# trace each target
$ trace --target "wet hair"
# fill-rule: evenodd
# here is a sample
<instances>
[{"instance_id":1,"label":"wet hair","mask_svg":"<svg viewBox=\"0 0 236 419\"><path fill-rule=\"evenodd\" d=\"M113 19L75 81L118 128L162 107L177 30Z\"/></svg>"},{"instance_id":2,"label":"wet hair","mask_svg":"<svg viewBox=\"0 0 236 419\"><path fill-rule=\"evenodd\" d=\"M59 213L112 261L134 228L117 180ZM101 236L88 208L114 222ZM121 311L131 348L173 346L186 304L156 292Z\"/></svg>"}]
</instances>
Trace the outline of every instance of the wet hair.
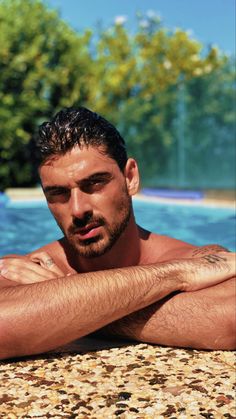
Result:
<instances>
[{"instance_id":1,"label":"wet hair","mask_svg":"<svg viewBox=\"0 0 236 419\"><path fill-rule=\"evenodd\" d=\"M104 118L96 113L83 107L77 108L67 108L63 109L54 116L51 121L43 123L39 128L39 134L36 141L37 159L39 165L43 163L50 158L55 156L62 155L69 151L75 146L84 147L101 147L101 152L103 152L116 161L121 171L123 171L127 161L127 154L124 140L115 127Z\"/></svg>"}]
</instances>

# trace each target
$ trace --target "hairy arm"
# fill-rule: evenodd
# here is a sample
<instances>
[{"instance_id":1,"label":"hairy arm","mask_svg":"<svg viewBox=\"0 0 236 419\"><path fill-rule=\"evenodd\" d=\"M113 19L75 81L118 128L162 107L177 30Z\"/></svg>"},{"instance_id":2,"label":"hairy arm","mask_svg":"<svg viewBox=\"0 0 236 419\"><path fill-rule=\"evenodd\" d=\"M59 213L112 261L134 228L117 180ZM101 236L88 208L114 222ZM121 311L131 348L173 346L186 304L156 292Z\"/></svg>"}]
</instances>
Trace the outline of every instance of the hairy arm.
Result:
<instances>
[{"instance_id":1,"label":"hairy arm","mask_svg":"<svg viewBox=\"0 0 236 419\"><path fill-rule=\"evenodd\" d=\"M107 336L113 335L145 342L169 346L186 347L198 349L232 350L236 348L236 328L235 309L236 287L235 278L223 283L203 290L189 293L182 293L174 294L144 309L123 318L101 330L101 334Z\"/></svg>"},{"instance_id":2,"label":"hairy arm","mask_svg":"<svg viewBox=\"0 0 236 419\"><path fill-rule=\"evenodd\" d=\"M100 331L104 335L114 335L152 343L170 346L188 347L202 349L236 349L236 314L235 307L236 287L235 276L230 279L217 285L204 289L186 293L174 293L148 307L134 313L109 325ZM209 257L209 260L214 266L214 257L212 260L208 255L226 250L219 246L213 245L194 249L185 254L186 257Z\"/></svg>"},{"instance_id":3,"label":"hairy arm","mask_svg":"<svg viewBox=\"0 0 236 419\"><path fill-rule=\"evenodd\" d=\"M73 275L30 284L22 284L13 287L6 284L1 288L0 297L0 358L5 358L45 352L88 334L138 310L151 305L176 291L194 291L223 281L232 276L233 263L224 254L216 265L217 269L212 269L212 264L205 259L185 260L168 263L160 263L155 265L141 266Z\"/></svg>"},{"instance_id":4,"label":"hairy arm","mask_svg":"<svg viewBox=\"0 0 236 419\"><path fill-rule=\"evenodd\" d=\"M155 267L151 265L145 268L139 267L96 272L85 274L78 274L36 283L11 286L5 281L0 293L0 358L5 358L38 353L50 350L90 333L99 328L128 314L151 304L155 301L160 299L177 289L183 289L183 279L176 273L181 267L172 265Z\"/></svg>"}]
</instances>

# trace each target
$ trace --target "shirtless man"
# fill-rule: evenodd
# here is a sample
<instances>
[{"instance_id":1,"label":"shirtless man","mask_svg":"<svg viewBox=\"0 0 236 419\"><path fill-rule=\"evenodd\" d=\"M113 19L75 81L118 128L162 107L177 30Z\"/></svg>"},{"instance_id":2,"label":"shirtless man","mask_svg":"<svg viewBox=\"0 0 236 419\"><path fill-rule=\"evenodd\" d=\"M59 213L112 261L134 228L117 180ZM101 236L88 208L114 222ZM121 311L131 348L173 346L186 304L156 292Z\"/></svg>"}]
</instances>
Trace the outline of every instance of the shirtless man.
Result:
<instances>
[{"instance_id":1,"label":"shirtless man","mask_svg":"<svg viewBox=\"0 0 236 419\"><path fill-rule=\"evenodd\" d=\"M136 160L127 157L124 141L116 129L103 118L85 108L69 109L59 112L52 121L41 125L38 143L40 154L39 172L43 189L50 209L64 234L63 238L23 257L9 256L0 260L1 281L0 304L0 359L48 351L98 330L103 334L120 336L136 340L172 346L213 349L233 349L235 345L235 312L234 308L235 288L235 255L216 245L200 248L178 240L146 231L135 223L132 205L132 196L139 190L139 176Z\"/></svg>"}]
</instances>

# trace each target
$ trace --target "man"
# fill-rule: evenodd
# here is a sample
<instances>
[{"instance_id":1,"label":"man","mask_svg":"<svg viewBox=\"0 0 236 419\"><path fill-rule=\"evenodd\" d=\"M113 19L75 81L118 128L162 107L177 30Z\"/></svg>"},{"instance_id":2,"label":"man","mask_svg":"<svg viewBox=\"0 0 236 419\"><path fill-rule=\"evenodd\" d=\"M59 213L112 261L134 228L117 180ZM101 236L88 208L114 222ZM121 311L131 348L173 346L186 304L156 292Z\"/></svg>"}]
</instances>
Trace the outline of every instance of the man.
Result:
<instances>
[{"instance_id":1,"label":"man","mask_svg":"<svg viewBox=\"0 0 236 419\"><path fill-rule=\"evenodd\" d=\"M40 153L39 172L42 185L49 207L64 235L62 239L49 244L25 257L10 256L1 260L0 327L0 358L33 354L50 350L98 330L102 334L126 337L140 341L176 346L215 349L231 349L235 347L234 329L235 325L234 299L235 291L235 255L216 245L200 248L172 238L152 233L135 224L131 198L139 189L139 176L136 160L127 157L124 141L116 129L103 118L85 108L73 109L69 108L58 113L51 121L41 126L37 146Z\"/></svg>"}]
</instances>

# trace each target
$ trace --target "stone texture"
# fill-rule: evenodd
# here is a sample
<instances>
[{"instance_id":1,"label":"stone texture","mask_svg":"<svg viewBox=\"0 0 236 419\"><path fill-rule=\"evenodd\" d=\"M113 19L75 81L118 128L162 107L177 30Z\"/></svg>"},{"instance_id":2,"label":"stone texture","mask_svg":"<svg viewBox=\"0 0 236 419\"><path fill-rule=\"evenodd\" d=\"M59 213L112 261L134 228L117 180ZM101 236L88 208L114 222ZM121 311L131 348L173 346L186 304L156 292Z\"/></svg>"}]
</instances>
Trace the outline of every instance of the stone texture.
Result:
<instances>
[{"instance_id":1,"label":"stone texture","mask_svg":"<svg viewBox=\"0 0 236 419\"><path fill-rule=\"evenodd\" d=\"M21 359L8 360L0 362L0 418L8 419L29 418L76 418L87 419L134 418L138 419L155 418L187 419L192 418L236 418L235 393L235 352L219 351L203 351L179 349L127 342L103 341L92 338L85 338L58 350L47 354Z\"/></svg>"}]
</instances>

